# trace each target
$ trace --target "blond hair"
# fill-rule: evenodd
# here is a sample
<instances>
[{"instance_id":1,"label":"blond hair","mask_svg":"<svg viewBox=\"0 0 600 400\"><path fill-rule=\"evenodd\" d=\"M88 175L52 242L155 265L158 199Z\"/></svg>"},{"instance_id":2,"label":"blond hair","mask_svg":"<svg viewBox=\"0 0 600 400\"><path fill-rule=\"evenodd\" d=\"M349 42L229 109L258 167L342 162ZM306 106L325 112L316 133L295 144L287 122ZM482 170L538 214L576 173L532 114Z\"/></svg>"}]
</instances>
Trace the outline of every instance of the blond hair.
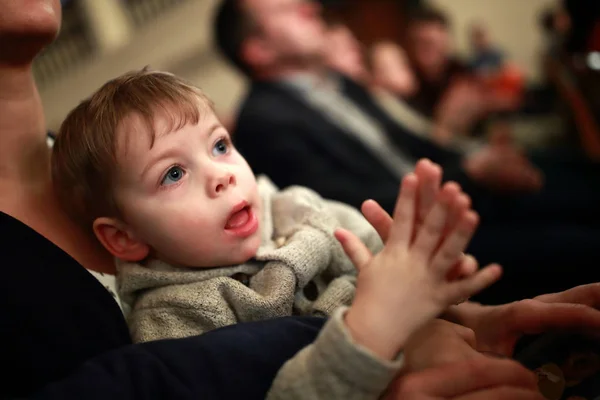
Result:
<instances>
[{"instance_id":1,"label":"blond hair","mask_svg":"<svg viewBox=\"0 0 600 400\"><path fill-rule=\"evenodd\" d=\"M154 71L146 69L130 72L108 82L69 113L59 130L53 151L52 162L52 176L55 189L64 208L73 218L90 230L94 220L102 216L120 217L120 213L114 197L114 188L118 165L117 150L118 132L123 129L124 121L134 115L139 116L145 126L153 144L155 136L154 125L158 113L165 117L170 131L178 130L187 124L198 124L203 110L212 111L212 103L198 88L169 73Z\"/></svg>"}]
</instances>

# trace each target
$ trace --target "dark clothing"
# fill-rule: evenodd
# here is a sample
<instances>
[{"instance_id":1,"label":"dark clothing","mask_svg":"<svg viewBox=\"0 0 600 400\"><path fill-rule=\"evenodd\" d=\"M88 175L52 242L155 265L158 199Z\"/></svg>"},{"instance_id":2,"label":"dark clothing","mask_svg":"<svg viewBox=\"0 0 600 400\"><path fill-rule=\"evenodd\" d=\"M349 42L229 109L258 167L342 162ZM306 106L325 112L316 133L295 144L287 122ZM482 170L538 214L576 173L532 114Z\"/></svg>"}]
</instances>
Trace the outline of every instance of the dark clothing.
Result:
<instances>
[{"instance_id":1,"label":"dark clothing","mask_svg":"<svg viewBox=\"0 0 600 400\"><path fill-rule=\"evenodd\" d=\"M339 200L356 207L368 198L373 198L388 210L393 210L400 182L360 141L348 134L303 101L292 89L276 83L255 82L241 109L233 136L235 144L257 174L266 174L280 187L299 185L310 187L326 198ZM427 157L443 164L447 173L459 168L460 154L432 145L427 141L409 133L389 118L374 102L365 90L348 80L343 80L343 91L383 126L397 146L406 150L415 158Z\"/></svg>"},{"instance_id":2,"label":"dark clothing","mask_svg":"<svg viewBox=\"0 0 600 400\"><path fill-rule=\"evenodd\" d=\"M182 400L212 399L219 400L260 400L264 399L278 370L301 349L315 340L325 319L312 317L288 317L257 322L233 325L198 336L184 339L150 342L126 347L103 355L87 362L71 376L46 388L31 398L38 400L78 400L82 399L115 400L149 399Z\"/></svg>"},{"instance_id":3,"label":"dark clothing","mask_svg":"<svg viewBox=\"0 0 600 400\"><path fill-rule=\"evenodd\" d=\"M524 295L546 288L564 288L564 274L588 265L590 251L600 246L600 206L600 188L595 182L600 175L597 166L591 166L573 156L564 160L535 158L547 174L547 185L541 193L533 195L511 196L493 194L468 178L461 167L462 155L449 151L408 132L389 118L375 103L364 89L351 81L343 80L343 89L348 97L381 124L397 146L415 158L427 157L443 166L445 180L457 180L473 199L475 209L481 214L482 224L471 247L473 254L480 259L502 262L505 268L518 274L511 283L525 286ZM368 198L376 199L389 213L393 210L400 182L364 145L337 125L324 118L319 110L310 106L292 90L276 82L255 82L242 105L234 137L237 146L257 174L267 174L278 186L303 185L317 191L324 197L344 202L357 207ZM500 302L514 300L518 291L505 291L484 299L488 302ZM516 240L524 236L511 236L505 232L528 227L527 241ZM572 238L581 235L580 227L592 236L583 242L573 243ZM579 283L589 283L589 276L574 274ZM569 265L561 264L565 254L571 254ZM542 252L532 255L529 248L545 248ZM592 273L594 281L600 281L600 271ZM547 238L543 234L547 229L557 233ZM537 276L539 271L546 271L542 282ZM560 237L564 227L565 237ZM537 288L531 284L534 278Z\"/></svg>"},{"instance_id":4,"label":"dark clothing","mask_svg":"<svg viewBox=\"0 0 600 400\"><path fill-rule=\"evenodd\" d=\"M104 287L76 261L52 243L26 225L4 213L0 213L0 241L3 269L0 281L0 301L2 312L2 322L0 329L1 357L6 367L0 378L0 392L6 395L26 395L48 383L66 376L85 361L97 355L131 343L127 327L119 307Z\"/></svg>"},{"instance_id":5,"label":"dark clothing","mask_svg":"<svg viewBox=\"0 0 600 400\"><path fill-rule=\"evenodd\" d=\"M480 73L495 73L502 68L504 61L504 55L499 49L491 48L476 53L473 57L470 64L470 68L475 72Z\"/></svg>"},{"instance_id":6,"label":"dark clothing","mask_svg":"<svg viewBox=\"0 0 600 400\"><path fill-rule=\"evenodd\" d=\"M240 399L263 399L277 372L284 362L315 339L324 321L311 318L286 318L245 325L236 325L195 338L131 345L128 330L118 305L105 288L76 261L42 236L16 219L0 212L0 242L3 270L0 286L0 302L2 313L0 328L1 357L5 367L0 377L0 398L25 398L36 392L35 399Z\"/></svg>"}]
</instances>

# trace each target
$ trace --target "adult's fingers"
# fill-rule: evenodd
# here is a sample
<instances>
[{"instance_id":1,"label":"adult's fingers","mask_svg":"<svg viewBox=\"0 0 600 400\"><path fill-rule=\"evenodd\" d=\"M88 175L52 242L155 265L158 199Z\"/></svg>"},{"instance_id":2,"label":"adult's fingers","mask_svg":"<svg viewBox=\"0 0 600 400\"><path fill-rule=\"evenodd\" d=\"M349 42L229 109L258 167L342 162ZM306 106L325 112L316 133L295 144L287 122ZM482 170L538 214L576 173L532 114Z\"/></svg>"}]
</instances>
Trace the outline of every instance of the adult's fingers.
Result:
<instances>
[{"instance_id":1,"label":"adult's fingers","mask_svg":"<svg viewBox=\"0 0 600 400\"><path fill-rule=\"evenodd\" d=\"M493 357L476 357L468 360L429 369L416 373L402 376L395 381L392 388L396 393L404 396L395 397L399 400L405 398L409 399L417 393L423 394L425 398L433 398L450 399L481 390L496 387L510 387L528 389L535 389L537 385L534 374L513 360L492 358Z\"/></svg>"},{"instance_id":2,"label":"adult's fingers","mask_svg":"<svg viewBox=\"0 0 600 400\"><path fill-rule=\"evenodd\" d=\"M536 334L545 332L551 330L566 330L586 332L600 329L600 311L588 306L580 304L560 303L546 303L534 300L524 300L510 305L509 313L505 317L505 322L513 332L521 334Z\"/></svg>"},{"instance_id":3,"label":"adult's fingers","mask_svg":"<svg viewBox=\"0 0 600 400\"><path fill-rule=\"evenodd\" d=\"M466 395L455 397L451 400L545 400L544 396L538 391L540 390L519 388L503 386L478 391Z\"/></svg>"},{"instance_id":4,"label":"adult's fingers","mask_svg":"<svg viewBox=\"0 0 600 400\"><path fill-rule=\"evenodd\" d=\"M600 283L593 283L590 284L578 286L562 292L543 295L536 297L535 300L536 300L548 303L571 303L587 305L596 309L600 309Z\"/></svg>"},{"instance_id":5,"label":"adult's fingers","mask_svg":"<svg viewBox=\"0 0 600 400\"><path fill-rule=\"evenodd\" d=\"M379 203L373 200L367 200L362 205L361 210L364 216L367 220L375 229L384 243L388 240L393 221L392 217L381 207Z\"/></svg>"},{"instance_id":6,"label":"adult's fingers","mask_svg":"<svg viewBox=\"0 0 600 400\"><path fill-rule=\"evenodd\" d=\"M347 230L339 228L335 232L335 236L342 246L347 256L348 256L359 272L369 263L373 256L369 249L366 246L355 234Z\"/></svg>"}]
</instances>

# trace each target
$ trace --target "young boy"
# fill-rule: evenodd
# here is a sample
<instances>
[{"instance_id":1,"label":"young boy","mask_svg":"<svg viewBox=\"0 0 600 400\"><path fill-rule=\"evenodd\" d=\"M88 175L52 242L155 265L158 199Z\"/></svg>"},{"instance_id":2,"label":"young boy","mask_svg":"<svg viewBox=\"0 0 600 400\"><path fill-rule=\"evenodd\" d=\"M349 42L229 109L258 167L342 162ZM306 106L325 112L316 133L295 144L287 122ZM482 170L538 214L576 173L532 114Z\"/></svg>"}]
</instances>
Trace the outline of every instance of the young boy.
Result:
<instances>
[{"instance_id":1,"label":"young boy","mask_svg":"<svg viewBox=\"0 0 600 400\"><path fill-rule=\"evenodd\" d=\"M314 374L314 382L325 379L330 391L341 384L331 372L343 358L359 372L370 371L359 380L378 378L377 383L367 382L367 399L380 394L400 366L395 360L410 334L454 303L486 287L500 276L497 266L477 272L473 259L461 257L476 224L476 215L466 207L465 197L456 185L448 184L441 190L420 228L414 229L418 178L412 173L404 181L388 243L378 255L371 256L383 247L378 234L356 210L337 202L327 201L308 189L297 187L279 190L265 178L256 180L249 166L232 145L230 137L215 116L210 102L201 92L171 74L142 70L124 75L108 83L72 111L64 121L55 144L52 164L53 178L64 205L76 220L91 228L101 244L117 258L119 291L132 310L128 318L134 342L194 335L234 323L295 314L327 315L332 317L318 340L283 368L272 395L306 391L306 387L291 387L299 381L300 372ZM458 269L469 275L458 281L447 277ZM356 266L361 270L355 294ZM314 364L316 359L325 355L325 361Z\"/></svg>"}]
</instances>

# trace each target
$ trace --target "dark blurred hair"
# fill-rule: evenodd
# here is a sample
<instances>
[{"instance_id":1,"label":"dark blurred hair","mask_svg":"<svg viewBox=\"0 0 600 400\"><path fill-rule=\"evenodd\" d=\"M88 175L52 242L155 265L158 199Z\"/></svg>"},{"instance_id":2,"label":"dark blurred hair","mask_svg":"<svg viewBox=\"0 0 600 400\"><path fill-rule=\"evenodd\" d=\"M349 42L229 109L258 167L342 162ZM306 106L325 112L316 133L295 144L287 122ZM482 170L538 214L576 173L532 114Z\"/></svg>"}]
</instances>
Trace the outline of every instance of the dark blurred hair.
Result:
<instances>
[{"instance_id":1,"label":"dark blurred hair","mask_svg":"<svg viewBox=\"0 0 600 400\"><path fill-rule=\"evenodd\" d=\"M419 7L410 12L408 16L408 26L413 26L419 24L436 23L441 25L446 28L450 28L450 23L448 19L445 14L440 11L433 8L427 7Z\"/></svg>"},{"instance_id":2,"label":"dark blurred hair","mask_svg":"<svg viewBox=\"0 0 600 400\"><path fill-rule=\"evenodd\" d=\"M251 75L252 71L241 55L241 51L243 43L250 35L254 28L254 23L240 0L223 0L218 7L213 25L215 41L219 49L224 56L228 60L242 72L246 75Z\"/></svg>"},{"instance_id":3,"label":"dark blurred hair","mask_svg":"<svg viewBox=\"0 0 600 400\"><path fill-rule=\"evenodd\" d=\"M544 33L552 33L554 30L554 23L555 15L556 11L552 8L548 8L541 13L539 19L539 24Z\"/></svg>"}]
</instances>

